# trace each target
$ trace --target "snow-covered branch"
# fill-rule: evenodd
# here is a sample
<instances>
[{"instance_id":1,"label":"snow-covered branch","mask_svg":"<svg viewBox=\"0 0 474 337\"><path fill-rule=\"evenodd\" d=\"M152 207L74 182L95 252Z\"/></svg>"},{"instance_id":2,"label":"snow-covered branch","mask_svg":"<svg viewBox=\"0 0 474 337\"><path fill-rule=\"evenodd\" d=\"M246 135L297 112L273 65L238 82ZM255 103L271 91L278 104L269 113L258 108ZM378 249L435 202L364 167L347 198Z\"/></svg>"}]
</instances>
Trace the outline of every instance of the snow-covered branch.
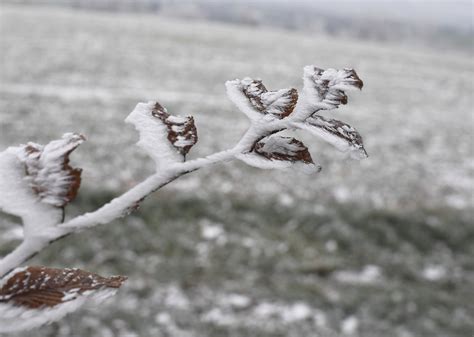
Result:
<instances>
[{"instance_id":1,"label":"snow-covered branch","mask_svg":"<svg viewBox=\"0 0 474 337\"><path fill-rule=\"evenodd\" d=\"M62 297L44 302L44 298L33 292L25 290L26 284L12 288L10 280L20 277L25 272L25 268L17 268L32 256L48 246L51 242L69 234L102 224L109 223L134 211L147 196L181 176L212 164L237 159L255 167L266 169L279 169L296 168L308 173L319 172L321 168L315 163L308 149L301 141L291 137L279 135L282 131L300 129L322 138L340 150L351 153L352 157L360 159L367 156L359 133L352 127L342 122L322 116L319 112L334 109L347 102L346 90L362 88L363 84L353 69L336 70L332 69L324 70L308 65L304 70L302 95L294 88L268 91L261 80L248 79L228 81L226 86L229 99L250 119L250 126L237 144L232 148L200 158L186 161L186 156L198 140L197 129L192 116L184 117L172 115L156 101L138 104L124 121L134 125L140 136L138 144L156 163L156 172L145 180L93 212L83 214L64 222L64 208L77 194L81 180L81 170L69 166L69 155L86 139L81 135L70 133L44 146L32 143L16 147L11 147L0 153L0 210L22 218L24 229L24 241L0 262L0 310L12 312L9 308L15 308L21 315L21 309L32 311L25 303L35 303L34 310L48 309L64 303L70 296L70 292L61 290ZM41 277L60 277L71 273L46 268L41 270ZM60 280L47 286L57 290L64 288L64 284ZM90 289L79 286L77 294L85 293ZM0 332L8 330L2 327L5 322L0 321ZM123 279L115 284L117 289L122 283ZM50 315L47 321L56 319Z\"/></svg>"}]
</instances>

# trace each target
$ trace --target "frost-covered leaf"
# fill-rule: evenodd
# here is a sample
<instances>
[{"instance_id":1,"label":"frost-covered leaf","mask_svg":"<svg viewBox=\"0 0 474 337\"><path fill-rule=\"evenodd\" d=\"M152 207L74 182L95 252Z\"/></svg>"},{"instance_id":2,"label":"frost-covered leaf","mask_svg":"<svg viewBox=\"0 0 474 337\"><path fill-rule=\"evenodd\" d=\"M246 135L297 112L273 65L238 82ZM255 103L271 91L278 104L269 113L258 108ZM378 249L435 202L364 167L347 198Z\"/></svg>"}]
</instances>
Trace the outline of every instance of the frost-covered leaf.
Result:
<instances>
[{"instance_id":1,"label":"frost-covered leaf","mask_svg":"<svg viewBox=\"0 0 474 337\"><path fill-rule=\"evenodd\" d=\"M344 69L340 70L332 69L323 70L312 65L305 67L303 76L305 97L308 103L312 106L315 111L323 109L326 110L337 108L341 104L347 104L347 96L345 91L355 89L361 89L364 84L353 69Z\"/></svg>"},{"instance_id":2,"label":"frost-covered leaf","mask_svg":"<svg viewBox=\"0 0 474 337\"><path fill-rule=\"evenodd\" d=\"M249 78L245 78L241 80L238 79L226 82L227 93L231 101L252 120L258 119L265 115L278 119L283 119L292 113L298 99L298 94L297 90L292 88L288 89L283 89L276 91L268 91L263 84L261 80L256 80Z\"/></svg>"},{"instance_id":3,"label":"frost-covered leaf","mask_svg":"<svg viewBox=\"0 0 474 337\"><path fill-rule=\"evenodd\" d=\"M24 147L11 147L0 153L0 208L3 212L22 217L24 236L27 237L39 232L41 228L54 226L62 221L63 214L63 209L49 204L43 203L39 197L33 190L30 185L29 179L25 171L25 165L18 157L19 154L24 152Z\"/></svg>"},{"instance_id":4,"label":"frost-covered leaf","mask_svg":"<svg viewBox=\"0 0 474 337\"><path fill-rule=\"evenodd\" d=\"M0 332L8 332L29 329L58 320L68 313L76 310L89 298L101 300L114 294L122 285L127 278L122 276L104 277L78 269L59 269L35 266L23 268L18 268L14 270L0 281Z\"/></svg>"},{"instance_id":5,"label":"frost-covered leaf","mask_svg":"<svg viewBox=\"0 0 474 337\"><path fill-rule=\"evenodd\" d=\"M157 102L152 101L147 103L139 103L126 119L126 122L133 124L140 133L140 138L138 145L144 149L154 160L158 167L167 163L180 162L185 161L185 156L191 148L198 140L196 127L192 116L184 117L171 115Z\"/></svg>"},{"instance_id":6,"label":"frost-covered leaf","mask_svg":"<svg viewBox=\"0 0 474 337\"><path fill-rule=\"evenodd\" d=\"M315 114L313 116L307 119L305 123L297 123L295 124L298 128L310 131L311 133L320 137L327 142L331 144L341 151L344 152L350 152L352 157L356 159L360 159L367 158L367 153L364 147L361 135L351 126L345 123L335 119L328 119Z\"/></svg>"},{"instance_id":7,"label":"frost-covered leaf","mask_svg":"<svg viewBox=\"0 0 474 337\"><path fill-rule=\"evenodd\" d=\"M178 152L184 156L188 153L191 148L197 141L197 132L194 121L192 116L183 117L170 115L159 103L156 103L152 111L152 115L160 119L168 128L168 139L172 145L176 148Z\"/></svg>"},{"instance_id":8,"label":"frost-covered leaf","mask_svg":"<svg viewBox=\"0 0 474 337\"><path fill-rule=\"evenodd\" d=\"M15 152L19 160L24 164L26 176L25 178L32 190L40 199L44 203L58 207L63 207L70 202L76 197L81 181L81 169L71 167L69 164L69 155L75 149L85 140L84 136L72 133L68 133L63 135L61 139L52 141L45 146L31 142L24 146L9 150Z\"/></svg>"},{"instance_id":9,"label":"frost-covered leaf","mask_svg":"<svg viewBox=\"0 0 474 337\"><path fill-rule=\"evenodd\" d=\"M319 165L314 164L313 160L306 146L300 141L290 137L284 137L276 135L271 135L256 142L251 152L240 154L235 157L239 159L251 166L264 169L283 169L293 167L301 170L307 173L319 172L321 168Z\"/></svg>"}]
</instances>

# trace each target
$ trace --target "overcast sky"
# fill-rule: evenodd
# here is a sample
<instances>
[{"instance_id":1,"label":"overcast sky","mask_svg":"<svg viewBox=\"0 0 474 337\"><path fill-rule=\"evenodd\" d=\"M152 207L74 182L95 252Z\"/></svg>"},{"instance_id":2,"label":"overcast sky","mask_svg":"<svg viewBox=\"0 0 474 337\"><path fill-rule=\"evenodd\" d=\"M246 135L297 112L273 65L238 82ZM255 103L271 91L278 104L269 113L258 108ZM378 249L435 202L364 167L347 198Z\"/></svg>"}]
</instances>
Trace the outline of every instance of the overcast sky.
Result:
<instances>
[{"instance_id":1,"label":"overcast sky","mask_svg":"<svg viewBox=\"0 0 474 337\"><path fill-rule=\"evenodd\" d=\"M277 2L302 6L310 6L325 12L344 16L368 17L366 16L411 21L418 21L421 23L428 23L437 24L467 28L472 27L473 15L473 5L472 0L250 0L225 0L229 2L243 1L241 2L259 2L273 4Z\"/></svg>"}]
</instances>

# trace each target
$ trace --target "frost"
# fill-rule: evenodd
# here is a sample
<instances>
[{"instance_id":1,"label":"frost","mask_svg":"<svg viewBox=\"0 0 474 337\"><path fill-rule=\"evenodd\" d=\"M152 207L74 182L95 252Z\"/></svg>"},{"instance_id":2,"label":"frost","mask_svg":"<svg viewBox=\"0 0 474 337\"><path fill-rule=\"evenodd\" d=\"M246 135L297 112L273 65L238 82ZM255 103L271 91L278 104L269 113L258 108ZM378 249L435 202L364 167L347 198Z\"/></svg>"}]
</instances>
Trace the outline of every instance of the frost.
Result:
<instances>
[{"instance_id":1,"label":"frost","mask_svg":"<svg viewBox=\"0 0 474 337\"><path fill-rule=\"evenodd\" d=\"M155 318L155 321L160 324L164 325L168 325L172 322L172 318L171 317L168 313L164 312L160 312L162 313L157 314Z\"/></svg>"},{"instance_id":2,"label":"frost","mask_svg":"<svg viewBox=\"0 0 474 337\"><path fill-rule=\"evenodd\" d=\"M333 240L329 240L325 243L325 247L328 252L334 252L338 250L338 245L336 241Z\"/></svg>"},{"instance_id":3,"label":"frost","mask_svg":"<svg viewBox=\"0 0 474 337\"><path fill-rule=\"evenodd\" d=\"M290 305L286 305L275 303L264 302L256 306L254 310L254 314L258 317L265 319L272 318L277 318L281 319L284 323L292 323L308 319L314 316L312 308L304 302L297 302Z\"/></svg>"},{"instance_id":4,"label":"frost","mask_svg":"<svg viewBox=\"0 0 474 337\"><path fill-rule=\"evenodd\" d=\"M25 330L30 330L43 325L58 321L68 314L77 310L86 302L86 298L82 297L74 301L69 301L55 307L46 309L28 309L17 307L7 304L0 303L0 333L8 333Z\"/></svg>"},{"instance_id":5,"label":"frost","mask_svg":"<svg viewBox=\"0 0 474 337\"><path fill-rule=\"evenodd\" d=\"M202 227L201 232L202 237L207 240L211 240L215 239L224 234L224 231L221 226L215 225L208 225L204 224Z\"/></svg>"},{"instance_id":6,"label":"frost","mask_svg":"<svg viewBox=\"0 0 474 337\"><path fill-rule=\"evenodd\" d=\"M100 301L113 295L126 279L122 276L106 278L77 269L58 269L42 267L23 267L14 270L0 281L0 332L8 332L29 329L58 320L68 313L76 310L85 303L87 298L91 298Z\"/></svg>"},{"instance_id":7,"label":"frost","mask_svg":"<svg viewBox=\"0 0 474 337\"><path fill-rule=\"evenodd\" d=\"M77 134L68 133L63 135L62 139L53 141L44 146L33 143L17 147L11 147L0 153L0 191L0 209L8 213L21 217L23 221L25 237L45 227L51 226L60 222L62 217L62 210L58 207L63 207L74 198L79 187L81 170L72 168L69 164L69 154L84 141L84 137Z\"/></svg>"},{"instance_id":8,"label":"frost","mask_svg":"<svg viewBox=\"0 0 474 337\"><path fill-rule=\"evenodd\" d=\"M276 135L272 135L261 140L256 143L251 153L241 154L237 155L236 157L251 166L264 169L284 169L293 167L309 174L310 173L319 172L321 168L317 165L315 165L309 152L303 143L293 138L280 136Z\"/></svg>"},{"instance_id":9,"label":"frost","mask_svg":"<svg viewBox=\"0 0 474 337\"><path fill-rule=\"evenodd\" d=\"M29 143L20 149L10 150L16 154L21 162L25 164L26 172L26 179L34 192L38 195L42 202L58 207L63 207L68 203L73 200L76 195L80 185L81 179L81 170L73 168L69 165L69 154L82 143L85 139L82 135L69 133L63 135L62 139L52 141L44 146L33 143Z\"/></svg>"},{"instance_id":10,"label":"frost","mask_svg":"<svg viewBox=\"0 0 474 337\"><path fill-rule=\"evenodd\" d=\"M177 162L184 162L185 156L197 141L197 133L193 118L170 115L158 102L151 101L147 103L139 103L126 119L125 121L134 125L140 134L140 139L137 145L143 148L147 153L155 161L157 168L162 168L170 164Z\"/></svg>"},{"instance_id":11,"label":"frost","mask_svg":"<svg viewBox=\"0 0 474 337\"><path fill-rule=\"evenodd\" d=\"M438 281L442 279L446 276L447 272L445 267L441 265L427 265L422 271L422 275L426 280L431 281Z\"/></svg>"},{"instance_id":12,"label":"frost","mask_svg":"<svg viewBox=\"0 0 474 337\"><path fill-rule=\"evenodd\" d=\"M231 101L252 120L257 120L266 115L271 115L273 118L280 119L284 118L291 114L296 105L298 98L298 93L296 89L283 89L276 91L267 91L261 80L254 80L250 78L245 78L241 80L238 79L226 82L227 93Z\"/></svg>"},{"instance_id":13,"label":"frost","mask_svg":"<svg viewBox=\"0 0 474 337\"><path fill-rule=\"evenodd\" d=\"M350 316L345 319L344 320L341 325L341 330L343 334L348 335L353 335L357 332L359 324L359 320L354 316Z\"/></svg>"},{"instance_id":14,"label":"frost","mask_svg":"<svg viewBox=\"0 0 474 337\"><path fill-rule=\"evenodd\" d=\"M360 272L350 271L341 271L335 272L334 277L337 281L344 283L357 284L373 284L380 281L382 275L381 271L379 267L374 265L366 265Z\"/></svg>"},{"instance_id":15,"label":"frost","mask_svg":"<svg viewBox=\"0 0 474 337\"><path fill-rule=\"evenodd\" d=\"M304 320L310 318L312 315L312 311L310 307L306 304L301 302L300 302L293 304L293 305L283 312L283 320L286 322L294 322Z\"/></svg>"},{"instance_id":16,"label":"frost","mask_svg":"<svg viewBox=\"0 0 474 337\"><path fill-rule=\"evenodd\" d=\"M235 318L233 314L224 312L219 308L214 308L209 311L203 315L202 320L205 322L211 322L219 326L231 326L236 324L237 323L237 319Z\"/></svg>"},{"instance_id":17,"label":"frost","mask_svg":"<svg viewBox=\"0 0 474 337\"><path fill-rule=\"evenodd\" d=\"M229 294L227 298L227 303L229 303L232 307L239 308L244 308L248 307L251 303L251 299L248 297L243 295L237 294Z\"/></svg>"},{"instance_id":18,"label":"frost","mask_svg":"<svg viewBox=\"0 0 474 337\"><path fill-rule=\"evenodd\" d=\"M354 128L343 122L333 119L327 119L316 114L307 119L305 123L299 123L295 124L299 129L307 130L313 134L321 138L343 152L350 152L352 157L355 159L362 159L367 158L367 153L364 148L362 138L358 132Z\"/></svg>"},{"instance_id":19,"label":"frost","mask_svg":"<svg viewBox=\"0 0 474 337\"><path fill-rule=\"evenodd\" d=\"M323 70L312 65L304 67L304 74L303 78L304 82L304 88L305 98L315 111L324 110L335 109L341 104L347 104L347 96L344 91L346 90L359 89L363 88L363 83L353 69L344 69L340 70L332 69Z\"/></svg>"},{"instance_id":20,"label":"frost","mask_svg":"<svg viewBox=\"0 0 474 337\"><path fill-rule=\"evenodd\" d=\"M94 211L77 216L63 223L63 207L76 196L81 180L81 170L69 166L69 154L85 140L83 136L70 133L44 146L33 143L9 149L0 153L0 208L4 211L21 217L24 224L24 239L14 250L0 260L0 275L5 277L1 280L0 300L5 311L12 307L21 307L23 311L36 310L47 313L41 322L51 321L60 314L51 314L57 307L74 303L79 304L86 296L107 297L123 284L124 278L102 278L97 275L73 269L60 270L42 267L29 267L23 270L15 269L13 275L4 276L54 241L74 232L113 221L138 209L139 205L147 196L181 176L207 166L237 158L252 166L268 169L295 168L307 173L319 172L321 168L314 161L307 147L297 139L279 134L299 127L317 134L342 149L365 155L360 135L347 124L315 115L312 109L333 108L346 103L347 99L344 90L354 87L362 88L362 83L353 70L324 70L314 67L305 69L304 95L300 97L294 88L268 91L261 81L248 78L226 82L229 97L250 119L250 126L234 147L199 158L186 161L186 156L198 139L197 132L193 117L173 116L157 102L139 103L125 120L133 124L139 133L138 145L144 149L156 163L156 172L121 195ZM314 313L309 306L301 302L288 307L280 305L276 313L284 322L289 323L311 318ZM163 300L167 306L182 310L190 307L190 299L177 287ZM202 226L202 238L213 241L220 246L227 244L229 240L221 226ZM228 299L228 309L245 308L251 305L250 298L235 295ZM196 249L201 259L207 260L210 249L214 242L203 242ZM227 312L215 311L208 314L208 318L218 320L225 316ZM265 316L270 307L257 307L256 312ZM288 245L282 243L277 247L280 252L288 251ZM291 198L281 197L281 202L291 206ZM369 269L362 279L373 278L373 273ZM255 241L242 241L244 245L252 246ZM136 257L126 253L127 260ZM252 254L258 253L258 249L252 249Z\"/></svg>"},{"instance_id":21,"label":"frost","mask_svg":"<svg viewBox=\"0 0 474 337\"><path fill-rule=\"evenodd\" d=\"M32 190L25 172L25 166L18 158L18 153L23 151L22 148L10 148L5 151L0 153L0 209L7 213L21 217L24 225L24 236L28 237L42 228L48 227L60 222L62 217L62 211L61 209L42 202L38 195Z\"/></svg>"},{"instance_id":22,"label":"frost","mask_svg":"<svg viewBox=\"0 0 474 337\"><path fill-rule=\"evenodd\" d=\"M171 307L179 309L187 309L190 305L190 304L189 300L184 292L179 288L175 286L171 286L173 287L170 287L167 295L165 300L165 304L169 307Z\"/></svg>"}]
</instances>

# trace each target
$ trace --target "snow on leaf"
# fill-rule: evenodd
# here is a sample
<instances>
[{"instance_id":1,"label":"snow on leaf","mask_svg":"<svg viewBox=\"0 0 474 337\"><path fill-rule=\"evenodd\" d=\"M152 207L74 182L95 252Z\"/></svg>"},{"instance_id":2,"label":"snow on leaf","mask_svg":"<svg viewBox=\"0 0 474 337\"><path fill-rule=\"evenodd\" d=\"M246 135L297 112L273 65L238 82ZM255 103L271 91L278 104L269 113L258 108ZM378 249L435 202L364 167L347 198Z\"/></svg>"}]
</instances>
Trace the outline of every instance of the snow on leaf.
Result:
<instances>
[{"instance_id":1,"label":"snow on leaf","mask_svg":"<svg viewBox=\"0 0 474 337\"><path fill-rule=\"evenodd\" d=\"M293 167L299 169L307 173L319 172L321 168L319 165L315 165L311 156L306 146L300 141L290 137L284 137L275 135L271 135L256 142L251 152L236 155L237 158L254 167L266 169L283 169Z\"/></svg>"},{"instance_id":2,"label":"snow on leaf","mask_svg":"<svg viewBox=\"0 0 474 337\"><path fill-rule=\"evenodd\" d=\"M283 89L276 91L268 91L261 80L256 80L249 78L244 78L242 81L238 79L226 82L227 93L231 101L252 120L259 119L265 114L277 119L283 119L292 113L296 105L298 98L298 94L297 90L293 88L287 89Z\"/></svg>"},{"instance_id":3,"label":"snow on leaf","mask_svg":"<svg viewBox=\"0 0 474 337\"><path fill-rule=\"evenodd\" d=\"M126 122L133 124L140 133L140 140L138 143L154 160L158 167L167 163L177 162L181 162L185 160L185 156L191 148L198 140L196 127L192 116L185 117L170 115L165 108L157 102L151 101L147 103L139 103L126 119Z\"/></svg>"},{"instance_id":4,"label":"snow on leaf","mask_svg":"<svg viewBox=\"0 0 474 337\"><path fill-rule=\"evenodd\" d=\"M23 147L11 147L0 153L0 209L5 212L22 218L24 234L25 238L36 233L42 228L53 226L61 222L63 215L63 209L41 202L38 196L31 187L25 171L25 164L17 158L25 152Z\"/></svg>"},{"instance_id":5,"label":"snow on leaf","mask_svg":"<svg viewBox=\"0 0 474 337\"><path fill-rule=\"evenodd\" d=\"M32 189L39 197L42 202L57 207L63 207L70 202L76 197L81 181L81 169L71 167L69 164L69 155L74 150L85 140L84 136L73 133L68 133L63 135L61 139L52 141L45 146L31 142L21 148L17 153L17 158L25 164L26 179Z\"/></svg>"},{"instance_id":6,"label":"snow on leaf","mask_svg":"<svg viewBox=\"0 0 474 337\"><path fill-rule=\"evenodd\" d=\"M347 104L347 96L345 91L355 89L361 89L364 84L353 69L344 69L340 70L332 69L323 70L312 65L305 67L303 76L304 84L304 93L309 104L313 107L315 111L323 109L326 110L338 108L339 104Z\"/></svg>"},{"instance_id":7,"label":"snow on leaf","mask_svg":"<svg viewBox=\"0 0 474 337\"><path fill-rule=\"evenodd\" d=\"M104 277L78 269L59 269L35 266L19 268L14 270L0 281L0 332L5 332L36 327L60 319L67 313L75 310L83 304L88 297L101 300L114 294L116 290L122 286L127 278L122 276Z\"/></svg>"},{"instance_id":8,"label":"snow on leaf","mask_svg":"<svg viewBox=\"0 0 474 337\"><path fill-rule=\"evenodd\" d=\"M295 123L295 126L301 129L307 130L313 134L318 136L338 149L343 152L350 152L352 157L355 159L363 159L368 157L364 147L361 135L351 126L341 121L334 119L328 119L315 114L313 116L308 118L305 123Z\"/></svg>"}]
</instances>

